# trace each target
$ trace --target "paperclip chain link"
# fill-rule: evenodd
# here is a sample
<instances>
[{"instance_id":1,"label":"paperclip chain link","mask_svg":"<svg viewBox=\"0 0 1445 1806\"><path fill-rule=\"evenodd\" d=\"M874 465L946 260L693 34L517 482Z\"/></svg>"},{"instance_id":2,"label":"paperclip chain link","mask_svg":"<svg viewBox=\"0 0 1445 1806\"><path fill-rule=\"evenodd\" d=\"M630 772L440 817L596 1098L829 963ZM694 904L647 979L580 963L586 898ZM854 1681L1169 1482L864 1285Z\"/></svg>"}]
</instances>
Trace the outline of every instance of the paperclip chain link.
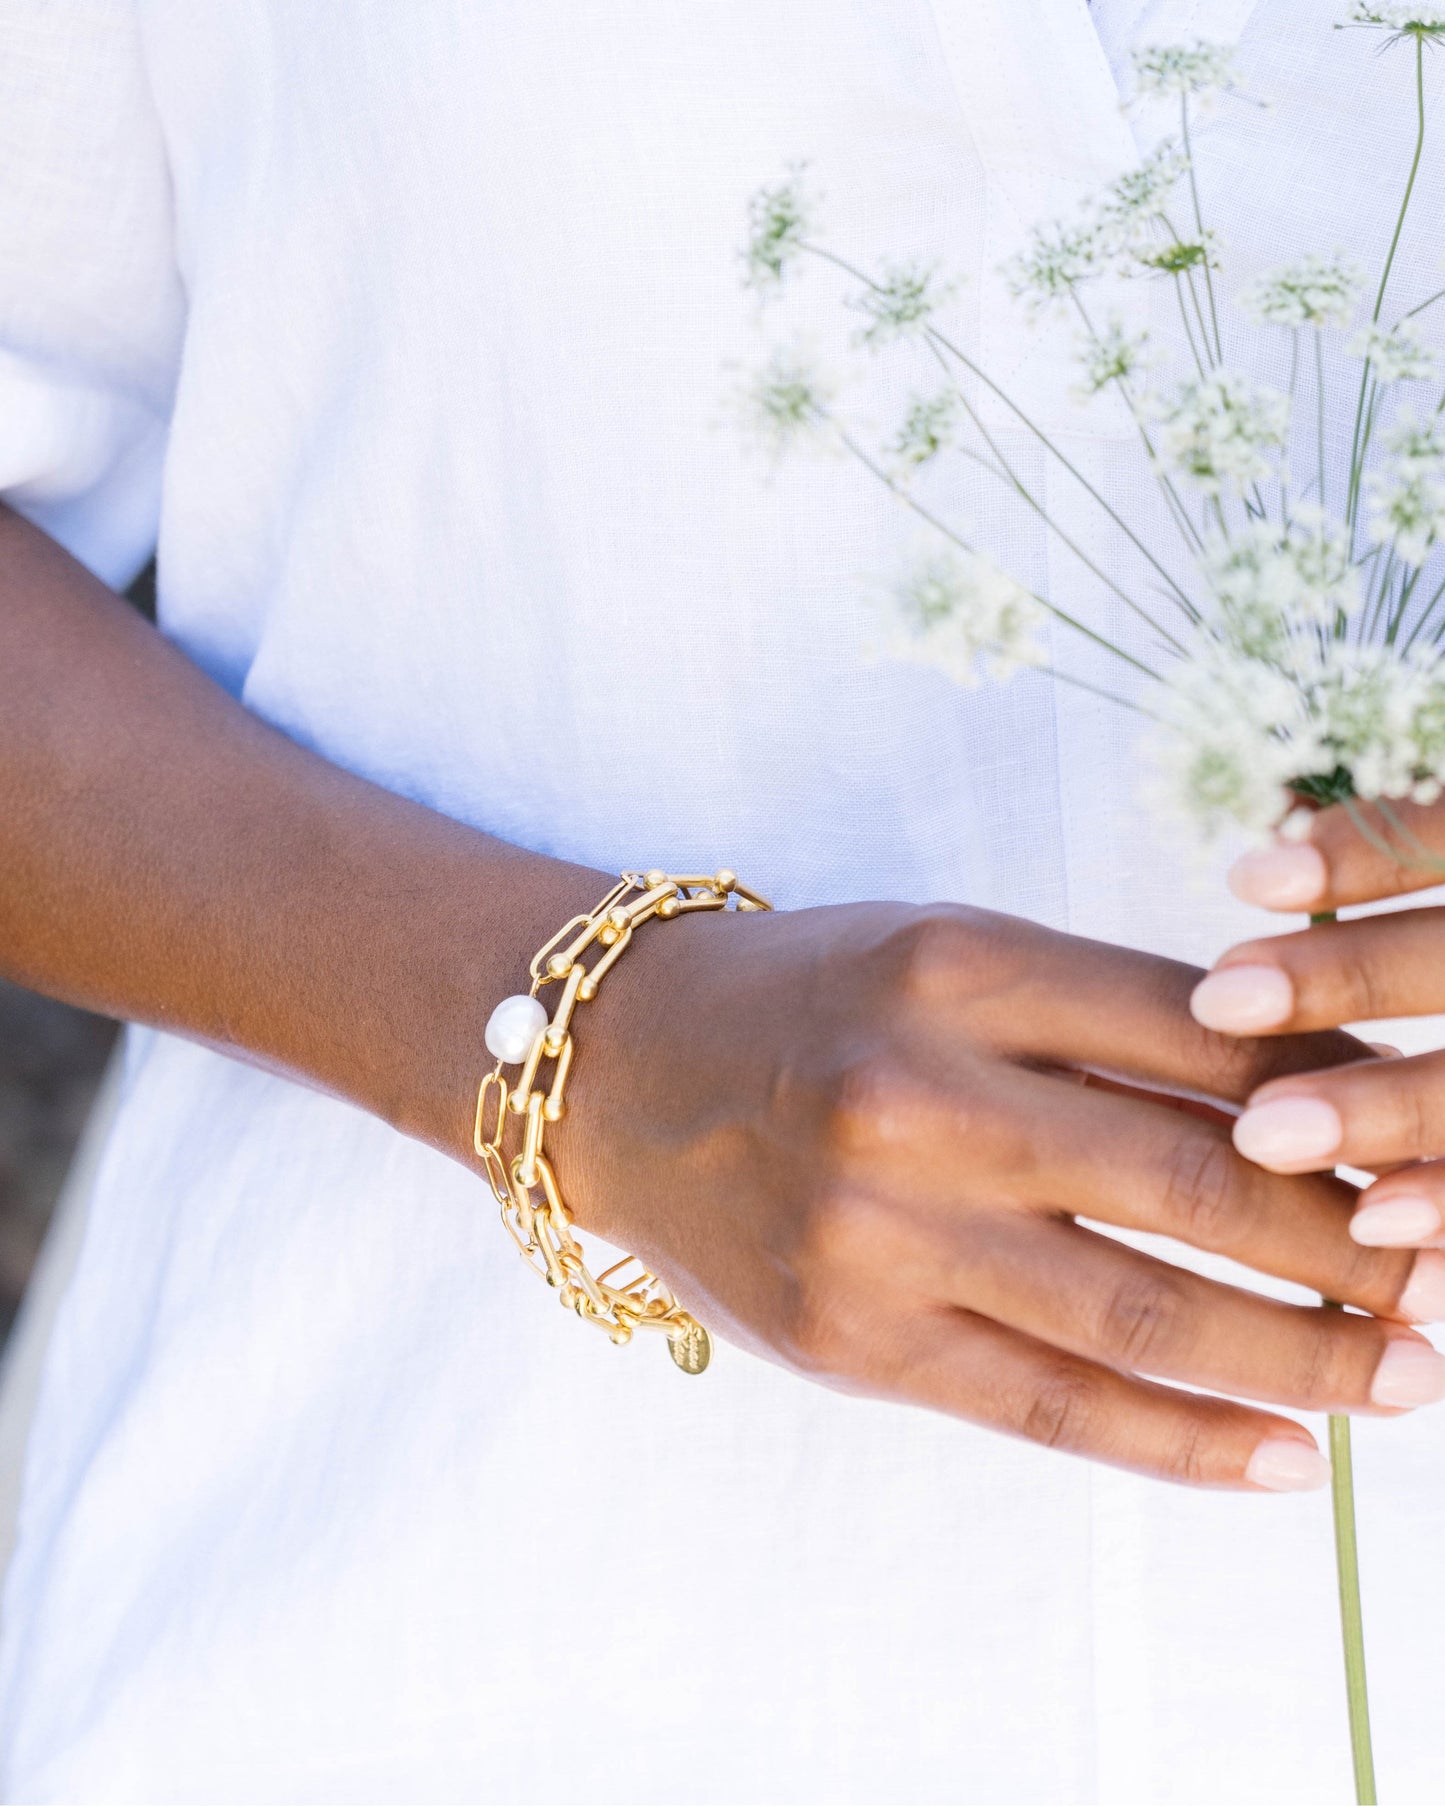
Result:
<instances>
[{"instance_id":1,"label":"paperclip chain link","mask_svg":"<svg viewBox=\"0 0 1445 1806\"><path fill-rule=\"evenodd\" d=\"M559 1291L562 1304L607 1332L614 1344L625 1345L639 1328L663 1332L673 1360L685 1373L702 1373L711 1357L708 1331L680 1306L668 1286L631 1255L595 1277L586 1264L544 1145L548 1126L562 1119L573 1053L572 1024L577 1007L593 999L643 923L732 908L747 912L769 910L771 905L725 869L710 876L670 875L653 869L644 874L625 873L590 913L571 918L530 961L530 996L537 998L548 986L562 986L551 1019L536 1036L514 1084L507 1084L501 1059L482 1079L477 1096L474 1141L506 1228L529 1265ZM509 1160L503 1148L511 1118L517 1118L523 1145Z\"/></svg>"}]
</instances>

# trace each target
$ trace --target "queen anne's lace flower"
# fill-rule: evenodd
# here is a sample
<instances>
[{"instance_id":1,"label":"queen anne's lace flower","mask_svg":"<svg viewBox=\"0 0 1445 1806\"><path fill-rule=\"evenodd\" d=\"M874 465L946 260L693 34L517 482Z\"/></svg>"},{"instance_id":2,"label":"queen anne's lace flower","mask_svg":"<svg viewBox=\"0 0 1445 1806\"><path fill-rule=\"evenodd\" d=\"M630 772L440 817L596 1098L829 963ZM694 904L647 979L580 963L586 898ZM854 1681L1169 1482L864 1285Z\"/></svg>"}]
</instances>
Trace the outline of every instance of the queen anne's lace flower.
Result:
<instances>
[{"instance_id":1,"label":"queen anne's lace flower","mask_svg":"<svg viewBox=\"0 0 1445 1806\"><path fill-rule=\"evenodd\" d=\"M958 396L953 389L945 389L930 397L914 399L890 449L893 464L907 472L929 463L953 442L959 408Z\"/></svg>"},{"instance_id":2,"label":"queen anne's lace flower","mask_svg":"<svg viewBox=\"0 0 1445 1806\"><path fill-rule=\"evenodd\" d=\"M1122 175L1106 188L1097 203L1100 218L1121 225L1133 226L1137 222L1157 219L1165 210L1175 188L1188 169L1188 158L1177 140L1169 137L1155 147L1138 166Z\"/></svg>"},{"instance_id":3,"label":"queen anne's lace flower","mask_svg":"<svg viewBox=\"0 0 1445 1806\"><path fill-rule=\"evenodd\" d=\"M1095 217L1083 217L1071 222L1057 221L1032 230L1025 248L1008 261L1002 271L1013 295L1023 298L1034 311L1066 301L1075 285L1106 272L1110 266L1112 243L1104 224Z\"/></svg>"},{"instance_id":4,"label":"queen anne's lace flower","mask_svg":"<svg viewBox=\"0 0 1445 1806\"><path fill-rule=\"evenodd\" d=\"M1172 673L1162 710L1162 730L1152 741L1149 788L1156 802L1188 820L1209 839L1231 824L1264 836L1288 811L1292 778L1317 764L1316 738L1295 685L1277 671L1220 644L1207 647Z\"/></svg>"},{"instance_id":5,"label":"queen anne's lace flower","mask_svg":"<svg viewBox=\"0 0 1445 1806\"><path fill-rule=\"evenodd\" d=\"M1324 257L1310 255L1259 276L1239 297L1239 305L1259 322L1291 328L1345 327L1354 316L1364 284L1363 272L1352 262L1339 255Z\"/></svg>"},{"instance_id":6,"label":"queen anne's lace flower","mask_svg":"<svg viewBox=\"0 0 1445 1806\"><path fill-rule=\"evenodd\" d=\"M1101 332L1089 335L1082 340L1079 353L1083 379L1079 392L1085 397L1095 395L1114 383L1131 383L1146 369L1150 345L1149 334L1144 331L1131 332L1122 320L1113 317Z\"/></svg>"},{"instance_id":7,"label":"queen anne's lace flower","mask_svg":"<svg viewBox=\"0 0 1445 1806\"><path fill-rule=\"evenodd\" d=\"M911 263L891 266L884 271L876 284L851 298L848 305L867 317L868 322L859 335L864 343L874 346L903 337L924 327L947 292L939 286L935 268Z\"/></svg>"},{"instance_id":8,"label":"queen anne's lace flower","mask_svg":"<svg viewBox=\"0 0 1445 1806\"><path fill-rule=\"evenodd\" d=\"M1436 375L1438 360L1435 352L1422 341L1415 327L1408 321L1388 330L1373 324L1353 337L1348 346L1351 355L1369 360L1379 381L1384 384L1425 380L1430 380Z\"/></svg>"},{"instance_id":9,"label":"queen anne's lace flower","mask_svg":"<svg viewBox=\"0 0 1445 1806\"><path fill-rule=\"evenodd\" d=\"M805 189L803 165L796 166L786 180L759 188L750 199L748 213L749 231L742 253L746 284L760 290L780 288L790 267L802 252L803 243L812 223L812 202Z\"/></svg>"},{"instance_id":10,"label":"queen anne's lace flower","mask_svg":"<svg viewBox=\"0 0 1445 1806\"><path fill-rule=\"evenodd\" d=\"M1040 635L1048 612L1036 598L983 557L942 549L926 553L893 593L895 629L889 649L896 656L933 665L966 687L975 687L984 675L1001 681L1019 668L1041 664L1046 656Z\"/></svg>"},{"instance_id":11,"label":"queen anne's lace flower","mask_svg":"<svg viewBox=\"0 0 1445 1806\"><path fill-rule=\"evenodd\" d=\"M1334 642L1329 642L1310 686L1310 700L1318 718L1323 767L1347 771L1354 794L1368 800L1428 796L1445 774L1445 669L1435 648L1418 647L1403 656L1391 647Z\"/></svg>"},{"instance_id":12,"label":"queen anne's lace flower","mask_svg":"<svg viewBox=\"0 0 1445 1806\"><path fill-rule=\"evenodd\" d=\"M832 387L807 352L798 346L776 346L763 366L746 378L738 399L745 424L777 455L822 426L832 399Z\"/></svg>"},{"instance_id":13,"label":"queen anne's lace flower","mask_svg":"<svg viewBox=\"0 0 1445 1806\"><path fill-rule=\"evenodd\" d=\"M1421 423L1412 412L1403 412L1385 439L1386 459L1366 480L1371 535L1377 543L1393 546L1398 556L1410 565L1421 566L1445 535L1445 435L1438 417Z\"/></svg>"},{"instance_id":14,"label":"queen anne's lace flower","mask_svg":"<svg viewBox=\"0 0 1445 1806\"><path fill-rule=\"evenodd\" d=\"M1180 238L1172 235L1164 239L1136 237L1127 248L1120 263L1122 273L1130 275L1148 274L1178 276L1195 269L1219 269L1218 239L1211 230L1188 238Z\"/></svg>"},{"instance_id":15,"label":"queen anne's lace flower","mask_svg":"<svg viewBox=\"0 0 1445 1806\"><path fill-rule=\"evenodd\" d=\"M1202 563L1218 612L1206 625L1221 641L1249 658L1296 671L1318 643L1317 632L1350 617L1359 603L1359 579L1344 526L1315 511L1298 510L1287 529L1267 521L1255 521L1209 544Z\"/></svg>"},{"instance_id":16,"label":"queen anne's lace flower","mask_svg":"<svg viewBox=\"0 0 1445 1806\"><path fill-rule=\"evenodd\" d=\"M1234 85L1233 51L1230 46L1197 38L1185 42L1142 47L1134 51L1132 56L1137 92L1140 96L1161 95L1204 95L1228 90Z\"/></svg>"},{"instance_id":17,"label":"queen anne's lace flower","mask_svg":"<svg viewBox=\"0 0 1445 1806\"><path fill-rule=\"evenodd\" d=\"M1350 15L1350 23L1385 28L1400 34L1423 37L1445 36L1445 0L1355 0Z\"/></svg>"},{"instance_id":18,"label":"queen anne's lace flower","mask_svg":"<svg viewBox=\"0 0 1445 1806\"><path fill-rule=\"evenodd\" d=\"M1286 442L1289 423L1289 398L1277 391L1257 384L1239 372L1222 369L1184 385L1172 396L1152 403L1161 425L1160 448L1167 461L1205 494L1216 495L1227 489L1242 491L1254 483L1267 481L1273 471L1272 457Z\"/></svg>"}]
</instances>

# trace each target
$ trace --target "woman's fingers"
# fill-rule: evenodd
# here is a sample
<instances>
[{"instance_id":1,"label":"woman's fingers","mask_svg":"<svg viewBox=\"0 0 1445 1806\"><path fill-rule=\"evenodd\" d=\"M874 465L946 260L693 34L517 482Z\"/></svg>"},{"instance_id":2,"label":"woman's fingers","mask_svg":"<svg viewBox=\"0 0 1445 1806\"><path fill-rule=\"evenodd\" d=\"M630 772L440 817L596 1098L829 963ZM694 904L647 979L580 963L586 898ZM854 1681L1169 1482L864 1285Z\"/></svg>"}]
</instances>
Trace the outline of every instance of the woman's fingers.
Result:
<instances>
[{"instance_id":1,"label":"woman's fingers","mask_svg":"<svg viewBox=\"0 0 1445 1806\"><path fill-rule=\"evenodd\" d=\"M1445 1359L1410 1329L1369 1316L1288 1304L1182 1270L1066 1220L1005 1214L965 1229L959 1236L957 1266L942 1277L949 1300L1071 1353L1132 1373L1303 1410L1348 1412L1413 1408L1445 1398Z\"/></svg>"},{"instance_id":2,"label":"woman's fingers","mask_svg":"<svg viewBox=\"0 0 1445 1806\"><path fill-rule=\"evenodd\" d=\"M1303 931L1242 944L1229 950L1191 995L1190 1010L1200 1024L1222 1033L1253 1037L1334 1027L1341 1024L1445 1012L1445 907L1401 911L1342 923L1324 923Z\"/></svg>"},{"instance_id":3,"label":"woman's fingers","mask_svg":"<svg viewBox=\"0 0 1445 1806\"><path fill-rule=\"evenodd\" d=\"M1351 1226L1351 1235L1361 1245L1378 1247L1445 1248L1445 1160L1404 1165L1362 1192Z\"/></svg>"},{"instance_id":4,"label":"woman's fingers","mask_svg":"<svg viewBox=\"0 0 1445 1806\"><path fill-rule=\"evenodd\" d=\"M1273 846L1243 855L1229 873L1230 888L1244 901L1276 911L1322 913L1353 904L1429 888L1445 882L1445 802L1425 806L1408 803L1339 805L1313 816L1305 841L1280 840Z\"/></svg>"},{"instance_id":5,"label":"woman's fingers","mask_svg":"<svg viewBox=\"0 0 1445 1806\"><path fill-rule=\"evenodd\" d=\"M1051 1447L1162 1479L1197 1487L1257 1491L1299 1491L1323 1486L1329 1478L1329 1465L1303 1427L1286 1418L1222 1399L1200 1396L1145 1381L1071 1354L969 1311L945 1308L928 1320L900 1393L914 1402Z\"/></svg>"},{"instance_id":6,"label":"woman's fingers","mask_svg":"<svg viewBox=\"0 0 1445 1806\"><path fill-rule=\"evenodd\" d=\"M1239 1041L1206 1031L1190 1015L1187 1002L1200 976L1196 968L1122 947L1061 935L1027 923L972 910L939 908L911 924L891 956L903 967L900 984L922 1034L955 1038L962 1048L983 1041L995 1052L1033 1064L1090 1069L1129 1083L1190 1093L1197 1097L1242 1102L1258 1085L1285 1072L1314 1069L1360 1057L1363 1045L1337 1030L1285 1040Z\"/></svg>"},{"instance_id":7,"label":"woman's fingers","mask_svg":"<svg viewBox=\"0 0 1445 1806\"><path fill-rule=\"evenodd\" d=\"M1008 1076L1006 1096L973 1098L971 1110L947 1090L921 1085L880 1116L872 1183L897 1185L959 1221L973 1208L981 1190L1030 1212L1066 1212L1121 1228L1164 1235L1375 1314L1424 1322L1445 1319L1445 1255L1365 1249L1349 1236L1355 1190L1332 1176L1286 1177L1265 1171L1235 1150L1225 1129L1129 1096L1079 1087L1046 1075L1021 1070Z\"/></svg>"},{"instance_id":8,"label":"woman's fingers","mask_svg":"<svg viewBox=\"0 0 1445 1806\"><path fill-rule=\"evenodd\" d=\"M1445 1156L1445 1052L1439 1051L1410 1058L1365 1062L1320 1073L1284 1079L1261 1088L1234 1126L1234 1144L1248 1159L1276 1173L1318 1172L1343 1164L1378 1173L1389 1167ZM1391 1173L1392 1186L1405 1181L1406 1173Z\"/></svg>"}]
</instances>

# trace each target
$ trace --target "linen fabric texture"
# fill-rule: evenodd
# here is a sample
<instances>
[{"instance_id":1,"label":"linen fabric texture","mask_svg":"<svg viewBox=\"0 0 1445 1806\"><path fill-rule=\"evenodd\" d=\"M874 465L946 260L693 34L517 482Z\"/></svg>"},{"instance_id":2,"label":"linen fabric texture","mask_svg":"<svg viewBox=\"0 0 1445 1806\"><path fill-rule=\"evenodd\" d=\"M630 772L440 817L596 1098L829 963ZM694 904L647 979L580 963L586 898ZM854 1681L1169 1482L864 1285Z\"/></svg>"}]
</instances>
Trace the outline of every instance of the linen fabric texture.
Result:
<instances>
[{"instance_id":1,"label":"linen fabric texture","mask_svg":"<svg viewBox=\"0 0 1445 1806\"><path fill-rule=\"evenodd\" d=\"M1198 132L1203 186L1240 278L1299 249L1382 248L1411 133L1405 72L1316 0L1156 4L1021 0L409 0L0 0L0 475L7 497L118 585L158 546L161 628L248 707L335 762L511 841L602 867L735 868L784 907L882 895L963 899L1204 962L1256 922L1197 879L1142 813L1128 721L1035 677L975 693L877 657L871 597L914 538L902 510L841 463L761 464L729 424L727 363L752 363L765 340L735 261L747 194L806 156L844 252L937 255L962 277L951 324L1134 509L1146 479L1115 417L1076 408L1057 340L1030 329L994 273L1025 227L1123 166L1136 150L1115 83L1131 43L1187 31L1239 39L1246 82L1272 109L1222 102ZM1326 1499L1194 1495L1049 1454L937 1416L835 1396L728 1347L694 1383L649 1344L623 1353L564 1317L520 1267L479 1179L349 1107L165 1035L131 1031L123 1097L45 1375L4 1608L0 1719L5 1797L22 1802L562 1802L621 1771L634 1801L1172 1806L1344 1799L1348 1765ZM1432 1641L1445 1620L1445 1456L1437 1417L1356 1426L1365 1595L1383 1797L1425 1800L1445 1786ZM960 467L954 491L1008 566L1108 626L1109 596ZM1423 232L1403 249L1398 294L1438 286ZM907 363L872 379L882 419L906 399ZM1080 534L1097 533L1037 461L1029 467ZM797 302L821 334L835 304L823 284ZM1417 217L1441 217L1439 164L1429 165ZM629 757L642 724L668 740L665 758Z\"/></svg>"}]
</instances>

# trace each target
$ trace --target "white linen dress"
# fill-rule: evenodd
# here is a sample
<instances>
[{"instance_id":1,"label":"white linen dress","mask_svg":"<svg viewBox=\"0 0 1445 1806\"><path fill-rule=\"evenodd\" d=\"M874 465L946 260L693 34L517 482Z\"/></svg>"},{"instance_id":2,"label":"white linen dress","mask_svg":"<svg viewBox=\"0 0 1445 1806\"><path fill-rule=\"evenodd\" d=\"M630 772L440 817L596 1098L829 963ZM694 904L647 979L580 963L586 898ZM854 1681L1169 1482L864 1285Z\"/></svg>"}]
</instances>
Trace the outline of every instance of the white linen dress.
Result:
<instances>
[{"instance_id":1,"label":"white linen dress","mask_svg":"<svg viewBox=\"0 0 1445 1806\"><path fill-rule=\"evenodd\" d=\"M331 760L516 843L601 866L733 867L784 906L868 897L961 898L1205 962L1252 920L1187 870L1142 812L1124 717L1036 679L975 693L873 656L869 588L913 538L901 510L841 462L762 467L727 421L725 367L762 343L736 264L746 196L795 158L810 158L835 242L853 254L941 255L961 277L954 328L1112 483L1142 483L1111 416L1077 411L1058 350L1028 328L994 273L1023 230L1134 154L1115 79L1131 42L1190 31L1239 40L1246 85L1273 105L1220 104L1198 136L1206 197L1243 273L1305 248L1380 251L1409 152L1408 72L1323 0L1179 0L453 0L0 0L0 488L110 581L126 581L157 543L163 630L247 706ZM684 1379L652 1344L620 1352L563 1315L518 1262L476 1177L343 1104L165 1035L131 1031L124 1094L45 1375L4 1611L0 1722L5 1797L24 1802L546 1803L605 1797L706 1806L974 1802L981 1806L1317 1806L1350 1798L1327 1498L1194 1495L1050 1454L927 1413L841 1398L724 1346L704 1380ZM1445 1417L1429 1412L1358 1428L1364 1579L1383 1798L1422 1803L1445 1790ZM1107 625L1109 601L981 494L970 499L1013 564ZM1438 232L1406 243L1399 293L1437 287ZM1439 157L1426 165L1417 218L1442 217ZM666 756L630 757L643 723Z\"/></svg>"}]
</instances>

